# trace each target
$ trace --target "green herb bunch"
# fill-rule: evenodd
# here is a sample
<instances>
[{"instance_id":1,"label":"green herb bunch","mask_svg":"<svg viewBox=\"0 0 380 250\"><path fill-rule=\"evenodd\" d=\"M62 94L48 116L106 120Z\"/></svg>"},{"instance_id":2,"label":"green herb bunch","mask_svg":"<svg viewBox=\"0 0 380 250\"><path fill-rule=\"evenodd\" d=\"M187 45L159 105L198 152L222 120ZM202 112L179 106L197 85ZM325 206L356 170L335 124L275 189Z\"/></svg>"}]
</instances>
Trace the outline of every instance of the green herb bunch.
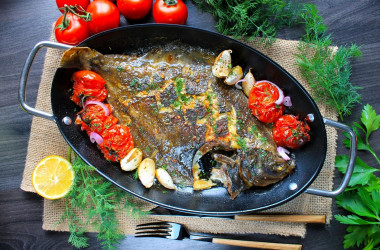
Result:
<instances>
[{"instance_id":1,"label":"green herb bunch","mask_svg":"<svg viewBox=\"0 0 380 250\"><path fill-rule=\"evenodd\" d=\"M246 37L251 40L261 36L263 42L270 44L273 42L278 30L286 26L298 23L300 20L300 14L302 11L302 5L295 1L273 0L258 0L254 1L250 0L193 0L201 10L211 13L217 21L216 27L219 32L226 35L230 35L234 37Z\"/></svg>"},{"instance_id":2,"label":"green herb bunch","mask_svg":"<svg viewBox=\"0 0 380 250\"><path fill-rule=\"evenodd\" d=\"M332 44L331 35L326 33L327 28L324 23L315 6L311 4L304 4L304 11L301 16L305 26L305 30L306 34L301 38L301 42L298 47L299 54L296 54L297 59L297 63L301 70L302 74L310 84L314 92L314 96L316 100L320 100L335 109L343 121L343 116L350 115L352 109L361 99L360 95L357 91L359 88L352 85L349 80L351 72L350 60L355 57L359 57L361 53L359 49L356 45L351 45L350 47L342 46L335 53L330 46Z\"/></svg>"},{"instance_id":3,"label":"green herb bunch","mask_svg":"<svg viewBox=\"0 0 380 250\"><path fill-rule=\"evenodd\" d=\"M335 53L331 47L332 45L331 35L326 33L327 29L317 9L313 4L302 4L297 1L283 0L192 0L197 4L199 8L212 14L217 21L216 28L220 33L238 38L247 38L251 40L257 37L261 37L261 41L270 46L275 40L276 35L279 30L287 26L304 25L305 33L301 38L301 42L298 48L299 52L295 55L297 59L297 65L300 67L302 74L310 84L315 93L314 98L322 101L335 109L343 121L343 116L350 115L353 107L360 102L360 94L357 92L358 88L353 86L349 80L351 72L350 60L361 55L359 48L354 44L348 47L342 45Z\"/></svg>"},{"instance_id":4,"label":"green herb bunch","mask_svg":"<svg viewBox=\"0 0 380 250\"><path fill-rule=\"evenodd\" d=\"M380 249L380 178L373 174L380 171L376 168L367 165L367 164L357 156L353 173L350 181L344 193L337 197L337 204L352 214L348 215L335 215L335 219L341 223L349 225L347 228L347 233L344 238L344 248L364 245L364 249ZM378 164L380 164L379 160L369 143L369 138L372 133L379 129L380 125L380 117L368 103L363 109L361 115L361 124L355 122L353 127L358 139L358 150L369 151L376 159ZM347 166L349 160L347 156L337 156L335 162L336 167L340 172L345 173ZM347 134L344 143L346 147L350 148L350 142ZM361 133L364 134L365 139L362 140Z\"/></svg>"},{"instance_id":5,"label":"green herb bunch","mask_svg":"<svg viewBox=\"0 0 380 250\"><path fill-rule=\"evenodd\" d=\"M148 212L142 211L139 204L133 202L132 196L121 190L113 186L112 183L107 181L102 177L96 173L95 168L86 164L80 157L74 155L72 163L75 174L75 180L72 189L66 198L66 208L61 217L60 223L67 220L69 226L70 236L68 241L76 248L83 248L89 246L88 239L85 235L86 230L91 227L98 231L97 237L104 249L115 249L120 240L124 238L125 234L119 227L118 221L116 217L116 211L125 210L129 216L138 217L145 216ZM84 221L78 217L77 212L84 214L86 218ZM71 157L69 152L69 154L69 160Z\"/></svg>"}]
</instances>

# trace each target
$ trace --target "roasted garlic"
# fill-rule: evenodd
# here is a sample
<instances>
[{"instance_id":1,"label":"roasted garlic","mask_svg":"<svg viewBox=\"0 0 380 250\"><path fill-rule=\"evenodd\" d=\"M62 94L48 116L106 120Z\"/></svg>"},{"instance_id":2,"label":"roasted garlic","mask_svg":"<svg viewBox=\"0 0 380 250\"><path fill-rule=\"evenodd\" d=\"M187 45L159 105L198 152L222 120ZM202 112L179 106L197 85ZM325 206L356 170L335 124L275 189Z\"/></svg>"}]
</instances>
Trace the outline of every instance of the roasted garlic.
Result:
<instances>
[{"instance_id":1,"label":"roasted garlic","mask_svg":"<svg viewBox=\"0 0 380 250\"><path fill-rule=\"evenodd\" d=\"M249 94L251 90L256 82L256 81L252 73L251 74L251 69L249 69L249 72L245 75L244 80L242 83L242 88L245 95L249 96Z\"/></svg>"},{"instance_id":2,"label":"roasted garlic","mask_svg":"<svg viewBox=\"0 0 380 250\"><path fill-rule=\"evenodd\" d=\"M170 189L176 190L177 189L173 182L172 178L166 170L162 168L158 168L155 173L156 175L157 180L161 183L160 184L164 186L165 188Z\"/></svg>"},{"instance_id":3,"label":"roasted garlic","mask_svg":"<svg viewBox=\"0 0 380 250\"><path fill-rule=\"evenodd\" d=\"M127 155L127 156L123 158L120 162L121 166L121 169L125 171L130 171L134 170L138 167L142 160L143 155L141 150L137 148L133 148Z\"/></svg>"},{"instance_id":4,"label":"roasted garlic","mask_svg":"<svg viewBox=\"0 0 380 250\"><path fill-rule=\"evenodd\" d=\"M138 171L138 176L141 182L146 188L149 188L153 185L155 177L155 172L156 168L154 160L153 160L149 158L145 158L140 164L137 171Z\"/></svg>"},{"instance_id":5,"label":"roasted garlic","mask_svg":"<svg viewBox=\"0 0 380 250\"><path fill-rule=\"evenodd\" d=\"M225 50L221 52L215 60L214 64L212 67L212 71L213 75L219 78L224 78L228 76L230 72L231 68L231 60L232 62L231 56L232 50Z\"/></svg>"}]
</instances>

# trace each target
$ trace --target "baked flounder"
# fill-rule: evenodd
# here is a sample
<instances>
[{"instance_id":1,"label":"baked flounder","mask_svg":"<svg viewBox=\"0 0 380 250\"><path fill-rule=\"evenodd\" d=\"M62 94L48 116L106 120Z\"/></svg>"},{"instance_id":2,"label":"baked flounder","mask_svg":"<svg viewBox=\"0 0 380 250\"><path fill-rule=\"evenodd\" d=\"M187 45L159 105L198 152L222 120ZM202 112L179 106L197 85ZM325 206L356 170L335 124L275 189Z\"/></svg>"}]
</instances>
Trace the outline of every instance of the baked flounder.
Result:
<instances>
[{"instance_id":1,"label":"baked flounder","mask_svg":"<svg viewBox=\"0 0 380 250\"><path fill-rule=\"evenodd\" d=\"M278 182L288 175L295 167L294 160L286 161L278 155L269 125L260 122L253 116L248 108L248 100L243 91L227 85L212 75L212 66L215 59L215 53L198 48L175 43L157 48L153 48L147 53L124 55L104 55L88 48L74 48L65 52L61 62L61 67L72 67L94 71L104 77L109 94L106 101L113 107L113 115L119 118L119 122L129 126L136 146L142 150L144 158L149 157L155 160L157 167L162 167L168 171L177 186L193 186L195 190L205 189L221 183L225 186L233 199L242 191L254 186L265 186Z\"/></svg>"}]
</instances>

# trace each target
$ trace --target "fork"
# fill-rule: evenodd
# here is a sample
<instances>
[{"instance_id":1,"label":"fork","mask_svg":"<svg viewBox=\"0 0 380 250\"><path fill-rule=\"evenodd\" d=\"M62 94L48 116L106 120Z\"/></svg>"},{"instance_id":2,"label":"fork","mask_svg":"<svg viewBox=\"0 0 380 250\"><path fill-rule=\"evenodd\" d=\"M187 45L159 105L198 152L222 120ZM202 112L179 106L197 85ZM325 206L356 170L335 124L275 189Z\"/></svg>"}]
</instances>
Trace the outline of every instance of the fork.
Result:
<instances>
[{"instance_id":1,"label":"fork","mask_svg":"<svg viewBox=\"0 0 380 250\"><path fill-rule=\"evenodd\" d=\"M195 234L189 232L182 224L170 222L156 222L152 223L149 223L137 225L136 228L135 237L156 237L172 239L177 240L181 240L187 238L193 240L198 240L210 242L218 244L222 244L235 246L256 248L267 249L288 249L293 250L297 249L302 249L302 245L294 244L275 243L267 242L248 241L227 239L215 238L209 235Z\"/></svg>"}]
</instances>

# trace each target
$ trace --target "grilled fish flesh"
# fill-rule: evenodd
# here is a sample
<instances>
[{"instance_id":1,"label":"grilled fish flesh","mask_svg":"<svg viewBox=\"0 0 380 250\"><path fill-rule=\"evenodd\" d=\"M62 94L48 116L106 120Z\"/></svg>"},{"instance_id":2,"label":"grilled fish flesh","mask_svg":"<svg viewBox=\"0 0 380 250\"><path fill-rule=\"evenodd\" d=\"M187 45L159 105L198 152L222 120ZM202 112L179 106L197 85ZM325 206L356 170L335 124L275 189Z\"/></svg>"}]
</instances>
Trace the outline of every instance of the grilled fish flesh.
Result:
<instances>
[{"instance_id":1,"label":"grilled fish flesh","mask_svg":"<svg viewBox=\"0 0 380 250\"><path fill-rule=\"evenodd\" d=\"M120 55L103 54L88 48L74 48L66 51L61 61L61 67L74 67L93 71L99 74L105 79L108 92L107 102L113 107L113 115L129 127L136 146L142 150L144 158L150 157L155 161L157 166L166 169L177 186L193 186L195 190L209 188L220 183L225 186L233 199L242 191L255 186L265 186L278 182L291 173L295 166L295 160L286 161L280 157L276 151L277 147L272 138L270 126L257 120L248 108L248 100L243 91L227 85L223 81L212 75L212 66L216 56L214 52L178 43L174 43L164 46L152 48L147 52L136 52L136 54ZM207 157L209 163L204 163Z\"/></svg>"}]
</instances>

